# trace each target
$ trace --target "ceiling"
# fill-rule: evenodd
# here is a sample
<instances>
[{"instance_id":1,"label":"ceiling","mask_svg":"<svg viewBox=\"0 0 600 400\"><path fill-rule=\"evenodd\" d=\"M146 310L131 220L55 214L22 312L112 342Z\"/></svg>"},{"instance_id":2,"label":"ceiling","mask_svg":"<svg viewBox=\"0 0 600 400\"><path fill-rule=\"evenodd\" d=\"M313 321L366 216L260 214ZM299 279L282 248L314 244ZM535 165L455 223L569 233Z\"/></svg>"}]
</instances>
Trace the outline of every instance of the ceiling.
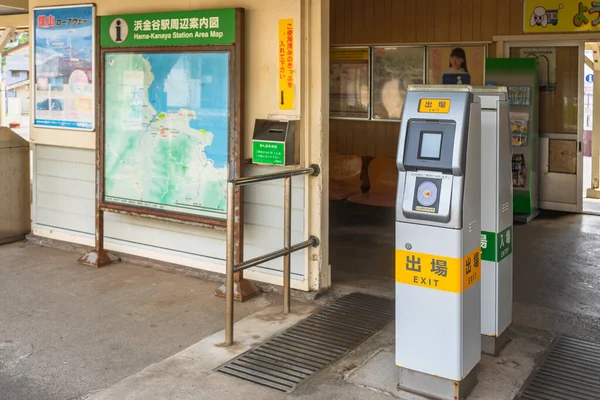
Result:
<instances>
[{"instance_id":1,"label":"ceiling","mask_svg":"<svg viewBox=\"0 0 600 400\"><path fill-rule=\"evenodd\" d=\"M0 6L0 15L7 15L18 14L27 13L27 10L25 9L16 8L8 7L1 5Z\"/></svg>"},{"instance_id":2,"label":"ceiling","mask_svg":"<svg viewBox=\"0 0 600 400\"><path fill-rule=\"evenodd\" d=\"M29 0L0 0L0 15L7 15L27 13L28 12L29 4Z\"/></svg>"}]
</instances>

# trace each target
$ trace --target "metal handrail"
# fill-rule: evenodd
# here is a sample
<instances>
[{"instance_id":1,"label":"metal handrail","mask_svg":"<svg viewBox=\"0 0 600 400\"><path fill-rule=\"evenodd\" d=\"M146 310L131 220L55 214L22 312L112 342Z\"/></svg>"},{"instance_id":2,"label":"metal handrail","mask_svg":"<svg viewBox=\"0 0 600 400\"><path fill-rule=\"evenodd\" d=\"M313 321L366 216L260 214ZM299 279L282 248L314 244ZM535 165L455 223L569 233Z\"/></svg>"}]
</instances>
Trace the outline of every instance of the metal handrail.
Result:
<instances>
[{"instance_id":1,"label":"metal handrail","mask_svg":"<svg viewBox=\"0 0 600 400\"><path fill-rule=\"evenodd\" d=\"M308 240L292 245L291 240L291 221L292 177L306 175L318 176L320 170L317 165L312 165L308 168L291 170L269 174L237 178L228 182L227 191L227 204L228 210L227 214L226 269L226 314L225 345L229 346L233 344L234 306L234 274L244 270L281 257L284 259L283 278L283 312L287 315L290 311L290 302L291 266L290 261L292 253L312 246L315 247L319 245L319 239L312 235ZM284 248L235 264L235 199L236 189L256 183L270 181L284 179Z\"/></svg>"}]
</instances>

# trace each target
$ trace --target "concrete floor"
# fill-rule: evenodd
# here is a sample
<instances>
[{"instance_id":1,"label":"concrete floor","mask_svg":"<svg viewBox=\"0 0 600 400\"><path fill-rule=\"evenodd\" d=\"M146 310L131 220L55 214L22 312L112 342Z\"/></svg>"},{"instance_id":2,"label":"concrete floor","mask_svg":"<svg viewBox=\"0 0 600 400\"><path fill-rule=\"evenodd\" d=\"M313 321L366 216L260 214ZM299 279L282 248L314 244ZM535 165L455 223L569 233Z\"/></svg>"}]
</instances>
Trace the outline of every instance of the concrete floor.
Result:
<instances>
[{"instance_id":1,"label":"concrete floor","mask_svg":"<svg viewBox=\"0 0 600 400\"><path fill-rule=\"evenodd\" d=\"M395 212L394 208L368 206L341 201L330 202L330 261L333 281L339 283L346 282L351 283L354 278L347 275L362 275L366 278L374 276L393 279L395 273L394 268L395 252L394 248L395 224Z\"/></svg>"},{"instance_id":2,"label":"concrete floor","mask_svg":"<svg viewBox=\"0 0 600 400\"><path fill-rule=\"evenodd\" d=\"M583 201L583 212L589 214L600 215L600 199L584 198Z\"/></svg>"},{"instance_id":3,"label":"concrete floor","mask_svg":"<svg viewBox=\"0 0 600 400\"><path fill-rule=\"evenodd\" d=\"M405 400L426 400L420 397L397 390L397 368L394 362L394 323L390 324L347 355L324 370L305 381L289 394L283 393L214 371L217 366L239 354L250 345L252 336L264 337L284 329L307 313L306 306L300 306L300 312L281 322L281 326L275 327L256 323L264 320L263 311L238 322L240 345L227 354L221 349L214 346L215 341L210 337L172 357L151 366L140 372L97 394L91 396L89 400L110 400L117 399L140 400L162 400L166 399L199 400L222 398L226 399L263 400L384 400L394 398ZM543 352L554 337L553 333L511 328L512 340L506 348L501 357L496 358L484 356L479 369L479 384L468 400L510 400L519 389ZM248 327L254 328L248 333Z\"/></svg>"},{"instance_id":4,"label":"concrete floor","mask_svg":"<svg viewBox=\"0 0 600 400\"><path fill-rule=\"evenodd\" d=\"M236 347L222 348L223 302L212 295L216 285L187 277L121 264L98 270L75 265L73 254L19 243L0 247L0 354L0 399L138 399L142 400L229 398L262 399L356 399L375 400L393 397L408 400L418 398L396 390L393 361L394 325L390 325L329 368L309 379L289 395L280 393L214 372L216 366L305 317L317 306L325 304L331 297L356 290L391 297L393 293L393 211L343 204L332 209L331 249L334 287L330 294L315 303L304 304L294 299L294 314L284 318L275 304L281 299L278 295L263 297L236 306L236 318L246 317L236 325ZM505 400L513 397L557 332L600 342L600 245L600 217L544 212L528 225L516 225L514 236L514 303L510 342L499 358L483 357L479 374L480 383L469 400Z\"/></svg>"},{"instance_id":5,"label":"concrete floor","mask_svg":"<svg viewBox=\"0 0 600 400\"><path fill-rule=\"evenodd\" d=\"M595 216L566 214L551 212L544 212L530 224L515 226L514 243L514 301L541 306L556 310L598 318L600 313L600 218Z\"/></svg>"},{"instance_id":6,"label":"concrete floor","mask_svg":"<svg viewBox=\"0 0 600 400\"><path fill-rule=\"evenodd\" d=\"M77 256L71 253L20 243L0 246L0 400L62 400L79 398L91 392L107 388L120 380L172 355L222 328L224 324L224 301L212 295L217 285L193 278L120 263L100 270L76 265ZM264 296L236 306L236 319L243 318L271 304L270 296Z\"/></svg>"}]
</instances>

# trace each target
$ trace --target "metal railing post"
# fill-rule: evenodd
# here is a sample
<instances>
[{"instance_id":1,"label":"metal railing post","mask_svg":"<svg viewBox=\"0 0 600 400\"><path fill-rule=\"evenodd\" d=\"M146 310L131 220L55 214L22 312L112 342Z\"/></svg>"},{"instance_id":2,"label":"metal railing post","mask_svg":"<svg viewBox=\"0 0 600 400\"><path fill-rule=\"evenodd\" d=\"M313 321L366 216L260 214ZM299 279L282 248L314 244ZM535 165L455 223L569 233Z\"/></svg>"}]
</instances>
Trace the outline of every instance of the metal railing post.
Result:
<instances>
[{"instance_id":1,"label":"metal railing post","mask_svg":"<svg viewBox=\"0 0 600 400\"><path fill-rule=\"evenodd\" d=\"M226 332L225 344L230 347L233 343L234 305L234 274L235 252L235 234L234 230L235 210L235 192L236 188L233 182L228 182L227 191L227 205L228 209L227 216L227 229L226 252Z\"/></svg>"},{"instance_id":2,"label":"metal railing post","mask_svg":"<svg viewBox=\"0 0 600 400\"><path fill-rule=\"evenodd\" d=\"M284 181L284 249L287 251L283 258L284 265L283 272L283 310L284 314L290 313L291 287L291 217L292 183L291 176L287 176Z\"/></svg>"},{"instance_id":3,"label":"metal railing post","mask_svg":"<svg viewBox=\"0 0 600 400\"><path fill-rule=\"evenodd\" d=\"M236 272L240 272L283 256L284 263L283 274L283 314L290 314L291 292L291 254L311 246L316 247L321 243L316 236L310 236L308 240L292 245L291 240L292 198L292 176L308 175L318 176L320 169L316 164L309 168L264 175L233 179L227 183L227 222L226 245L226 282L225 286L226 310L225 345L230 347L233 343L234 329L234 276ZM254 183L276 180L284 178L284 248L245 261L241 259L237 262L235 249L236 239L235 228L236 218L235 214L236 198L236 190Z\"/></svg>"}]
</instances>

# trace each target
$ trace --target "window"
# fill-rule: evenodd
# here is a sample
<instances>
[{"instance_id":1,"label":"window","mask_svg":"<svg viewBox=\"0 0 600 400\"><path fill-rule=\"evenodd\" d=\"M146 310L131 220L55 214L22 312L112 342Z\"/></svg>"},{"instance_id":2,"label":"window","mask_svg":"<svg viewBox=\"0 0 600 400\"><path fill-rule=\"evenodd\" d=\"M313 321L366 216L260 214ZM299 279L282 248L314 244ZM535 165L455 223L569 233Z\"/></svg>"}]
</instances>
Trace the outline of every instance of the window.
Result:
<instances>
[{"instance_id":1,"label":"window","mask_svg":"<svg viewBox=\"0 0 600 400\"><path fill-rule=\"evenodd\" d=\"M400 121L409 85L430 84L469 84L473 86L483 86L485 82L485 60L487 52L487 44L472 44L468 45L404 45L331 47L330 52L330 119L357 119L383 121Z\"/></svg>"},{"instance_id":2,"label":"window","mask_svg":"<svg viewBox=\"0 0 600 400\"><path fill-rule=\"evenodd\" d=\"M423 84L425 68L425 47L373 47L372 86L372 118L379 120L400 120L408 87L412 84Z\"/></svg>"},{"instance_id":3,"label":"window","mask_svg":"<svg viewBox=\"0 0 600 400\"><path fill-rule=\"evenodd\" d=\"M352 118L369 119L370 97L369 60L369 47L349 47L347 48L332 48L330 55L330 116L334 118Z\"/></svg>"}]
</instances>

